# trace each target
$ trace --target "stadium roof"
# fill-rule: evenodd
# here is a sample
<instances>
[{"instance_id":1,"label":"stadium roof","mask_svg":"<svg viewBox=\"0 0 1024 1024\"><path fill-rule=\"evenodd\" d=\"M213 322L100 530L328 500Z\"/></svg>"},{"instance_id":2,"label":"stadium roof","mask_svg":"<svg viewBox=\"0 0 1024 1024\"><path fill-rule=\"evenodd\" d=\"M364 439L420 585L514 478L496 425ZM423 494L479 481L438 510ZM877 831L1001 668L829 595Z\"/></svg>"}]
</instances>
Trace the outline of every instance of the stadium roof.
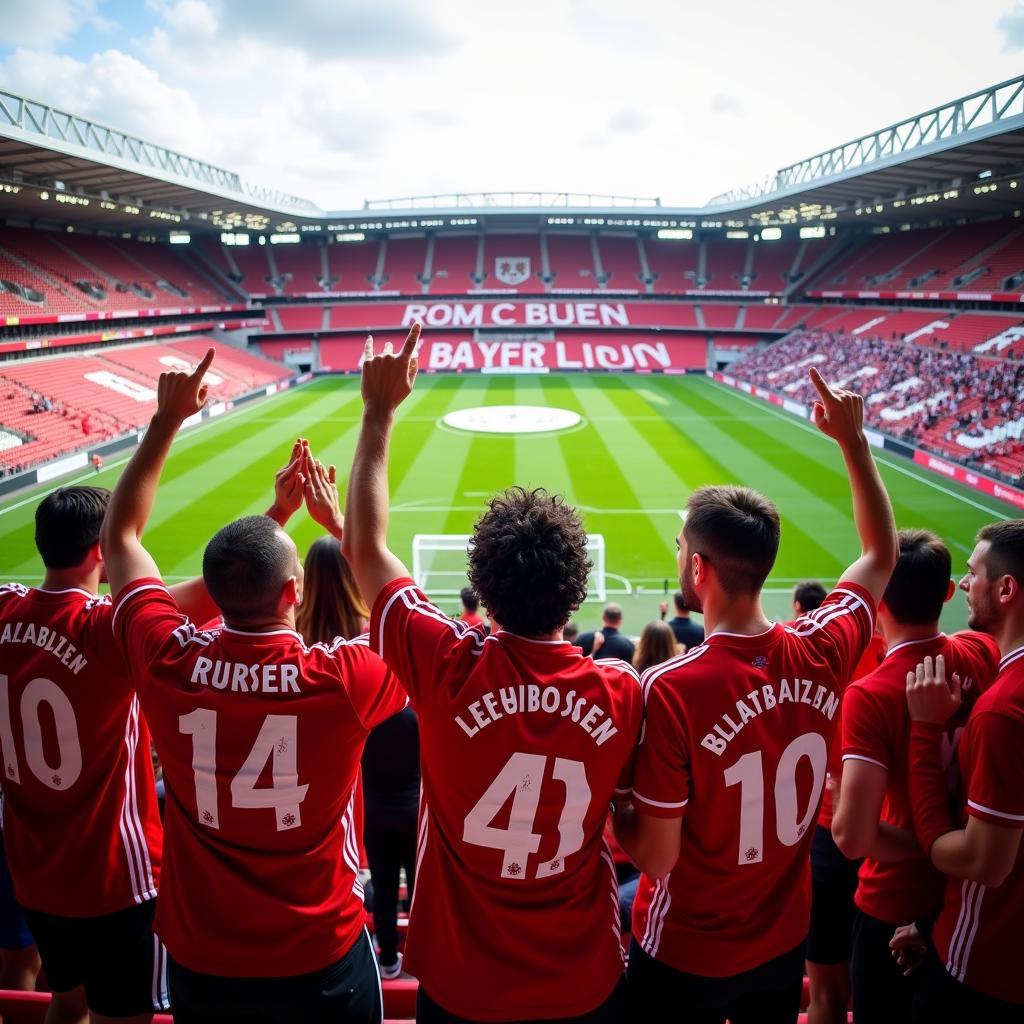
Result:
<instances>
[{"instance_id":1,"label":"stadium roof","mask_svg":"<svg viewBox=\"0 0 1024 1024\"><path fill-rule=\"evenodd\" d=\"M502 227L531 227L732 228L837 222L905 223L1017 215L1024 206L1024 75L943 105L783 168L757 185L721 194L702 207L666 206L659 199L556 193L478 193L368 201L362 210L327 212L307 200L247 182L239 175L93 121L0 90L0 218L137 233L172 230L301 233L455 228L499 222Z\"/></svg>"}]
</instances>

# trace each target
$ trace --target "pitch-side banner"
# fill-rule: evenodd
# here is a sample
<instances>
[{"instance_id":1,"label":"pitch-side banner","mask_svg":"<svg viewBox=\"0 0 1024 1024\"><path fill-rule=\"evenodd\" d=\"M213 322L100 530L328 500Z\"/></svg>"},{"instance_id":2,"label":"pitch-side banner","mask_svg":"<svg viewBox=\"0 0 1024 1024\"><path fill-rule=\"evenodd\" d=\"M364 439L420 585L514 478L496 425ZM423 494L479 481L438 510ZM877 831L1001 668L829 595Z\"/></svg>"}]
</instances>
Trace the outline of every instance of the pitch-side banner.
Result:
<instances>
[{"instance_id":1,"label":"pitch-side banner","mask_svg":"<svg viewBox=\"0 0 1024 1024\"><path fill-rule=\"evenodd\" d=\"M406 327L418 321L428 328L466 329L557 328L573 327L619 329L639 326L698 329L694 305L680 302L634 302L587 300L543 300L522 301L426 301L367 303L351 304L332 309L330 325L333 329L376 329Z\"/></svg>"},{"instance_id":2,"label":"pitch-side banner","mask_svg":"<svg viewBox=\"0 0 1024 1024\"><path fill-rule=\"evenodd\" d=\"M704 339L631 340L608 342L570 338L553 342L509 341L435 340L425 335L419 355L420 369L427 372L527 373L551 371L599 370L678 373L705 368L707 357ZM324 369L351 373L359 368L365 344L358 339L321 341L321 362Z\"/></svg>"}]
</instances>

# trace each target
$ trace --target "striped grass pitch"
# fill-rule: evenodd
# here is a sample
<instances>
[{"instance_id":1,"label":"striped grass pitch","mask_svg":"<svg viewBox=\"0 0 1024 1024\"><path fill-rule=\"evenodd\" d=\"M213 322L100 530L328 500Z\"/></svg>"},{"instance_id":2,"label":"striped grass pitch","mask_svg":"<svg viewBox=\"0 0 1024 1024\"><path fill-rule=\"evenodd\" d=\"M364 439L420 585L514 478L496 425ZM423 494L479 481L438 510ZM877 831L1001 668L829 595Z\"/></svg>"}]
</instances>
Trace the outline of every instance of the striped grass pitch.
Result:
<instances>
[{"instance_id":1,"label":"striped grass pitch","mask_svg":"<svg viewBox=\"0 0 1024 1024\"><path fill-rule=\"evenodd\" d=\"M656 612L666 584L675 589L675 539L687 494L707 483L736 483L754 487L776 500L783 518L782 544L766 600L770 615L786 617L792 582L810 576L832 581L858 553L847 481L838 447L807 424L699 376L424 376L399 414L392 451L390 543L407 562L415 533L469 533L486 495L513 484L544 487L562 493L582 510L587 530L605 535L610 588L631 588L633 595L615 594L627 608L626 631L635 632ZM338 467L339 484L345 483L356 438L361 406L357 378L322 378L181 435L169 459L145 541L168 579L199 573L204 545L214 530L234 516L264 512L271 502L273 478L296 436L308 436L315 454ZM894 501L898 525L932 528L949 542L958 575L981 524L1013 515L1009 507L928 473L895 456L885 455L880 469ZM453 409L515 404L558 407L581 413L581 425L556 434L490 435L464 433L437 425ZM43 571L32 541L32 513L39 498L57 484L0 503L0 578L35 583ZM302 510L287 527L303 552L319 531ZM82 475L81 481L112 487L126 459L116 459L99 474ZM962 594L946 607L943 625L955 629L966 623ZM597 618L594 609L579 614L585 625Z\"/></svg>"}]
</instances>

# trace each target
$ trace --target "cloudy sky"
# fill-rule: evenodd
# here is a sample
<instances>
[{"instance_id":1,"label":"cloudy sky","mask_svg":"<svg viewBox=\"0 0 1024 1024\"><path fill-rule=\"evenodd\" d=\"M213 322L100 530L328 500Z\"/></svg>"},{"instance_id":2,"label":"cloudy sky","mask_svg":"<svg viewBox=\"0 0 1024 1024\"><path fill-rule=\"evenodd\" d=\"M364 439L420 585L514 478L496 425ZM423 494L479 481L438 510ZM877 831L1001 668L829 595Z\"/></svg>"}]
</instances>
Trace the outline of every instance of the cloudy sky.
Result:
<instances>
[{"instance_id":1,"label":"cloudy sky","mask_svg":"<svg viewBox=\"0 0 1024 1024\"><path fill-rule=\"evenodd\" d=\"M700 204L728 188L753 183L777 168L931 106L1017 75L1024 65L1024 3L1007 0L791 0L696 3L684 0L197 0L0 0L0 87L103 121L339 210L361 206L363 200L451 191L558 190L661 197L666 203Z\"/></svg>"}]
</instances>

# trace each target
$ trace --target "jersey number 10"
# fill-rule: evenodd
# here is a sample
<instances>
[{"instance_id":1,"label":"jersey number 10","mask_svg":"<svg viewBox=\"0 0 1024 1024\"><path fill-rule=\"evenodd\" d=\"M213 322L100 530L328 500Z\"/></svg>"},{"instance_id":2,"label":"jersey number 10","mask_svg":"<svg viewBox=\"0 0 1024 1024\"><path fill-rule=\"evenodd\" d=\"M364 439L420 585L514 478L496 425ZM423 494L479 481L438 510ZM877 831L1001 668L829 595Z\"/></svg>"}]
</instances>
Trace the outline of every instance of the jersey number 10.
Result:
<instances>
[{"instance_id":1,"label":"jersey number 10","mask_svg":"<svg viewBox=\"0 0 1024 1024\"><path fill-rule=\"evenodd\" d=\"M21 724L27 764L33 775L47 787L60 791L66 790L76 782L82 772L82 757L76 717L69 698L55 683L48 679L40 677L31 680L23 690L20 703ZM20 773L12 726L8 676L0 673L0 744L3 754L3 782L21 782ZM58 761L56 765L48 764L44 750L40 706L44 703L48 705L56 727Z\"/></svg>"}]
</instances>

